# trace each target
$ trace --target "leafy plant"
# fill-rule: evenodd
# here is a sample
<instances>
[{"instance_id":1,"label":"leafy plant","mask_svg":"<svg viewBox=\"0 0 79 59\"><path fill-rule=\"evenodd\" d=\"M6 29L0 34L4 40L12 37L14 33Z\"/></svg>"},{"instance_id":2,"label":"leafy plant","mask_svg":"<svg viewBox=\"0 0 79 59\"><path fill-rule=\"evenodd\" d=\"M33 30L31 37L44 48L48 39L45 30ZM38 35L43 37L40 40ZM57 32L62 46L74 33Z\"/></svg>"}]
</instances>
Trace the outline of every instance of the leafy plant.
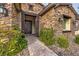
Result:
<instances>
[{"instance_id":1,"label":"leafy plant","mask_svg":"<svg viewBox=\"0 0 79 59\"><path fill-rule=\"evenodd\" d=\"M19 26L15 24L11 27L13 27L13 30L20 30Z\"/></svg>"},{"instance_id":2,"label":"leafy plant","mask_svg":"<svg viewBox=\"0 0 79 59\"><path fill-rule=\"evenodd\" d=\"M79 44L79 35L76 35L75 39L75 43Z\"/></svg>"},{"instance_id":3,"label":"leafy plant","mask_svg":"<svg viewBox=\"0 0 79 59\"><path fill-rule=\"evenodd\" d=\"M68 39L63 35L62 35L58 37L57 42L61 48L67 48L69 45Z\"/></svg>"},{"instance_id":4,"label":"leafy plant","mask_svg":"<svg viewBox=\"0 0 79 59\"><path fill-rule=\"evenodd\" d=\"M40 40L46 44L47 45L51 45L55 43L55 41L53 37L54 36L53 29L51 28L43 28L42 30L41 28L40 35Z\"/></svg>"},{"instance_id":5,"label":"leafy plant","mask_svg":"<svg viewBox=\"0 0 79 59\"><path fill-rule=\"evenodd\" d=\"M24 36L20 33L17 33L10 41L9 43L8 41L8 51L9 51L7 55L14 55L19 52L23 49L27 47L27 40L26 42L25 37L21 37Z\"/></svg>"},{"instance_id":6,"label":"leafy plant","mask_svg":"<svg viewBox=\"0 0 79 59\"><path fill-rule=\"evenodd\" d=\"M11 56L15 55L21 51L23 49L27 47L27 42L23 33L20 33L22 32L18 29L12 29L14 30L10 30L6 31L7 30L3 31L4 30L0 31L0 34L3 36L0 36L0 55L3 56L7 56L5 55ZM1 42L1 41L3 37L8 37L9 39L9 41L5 43Z\"/></svg>"}]
</instances>

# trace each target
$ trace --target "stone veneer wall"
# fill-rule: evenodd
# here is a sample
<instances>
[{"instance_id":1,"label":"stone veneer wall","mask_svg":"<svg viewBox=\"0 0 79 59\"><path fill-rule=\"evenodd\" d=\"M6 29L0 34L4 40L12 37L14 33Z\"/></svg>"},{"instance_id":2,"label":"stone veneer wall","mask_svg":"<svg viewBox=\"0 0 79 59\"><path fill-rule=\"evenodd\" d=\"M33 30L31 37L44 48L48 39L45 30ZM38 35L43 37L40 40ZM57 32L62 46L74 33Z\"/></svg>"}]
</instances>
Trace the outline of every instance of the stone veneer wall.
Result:
<instances>
[{"instance_id":1,"label":"stone veneer wall","mask_svg":"<svg viewBox=\"0 0 79 59\"><path fill-rule=\"evenodd\" d=\"M33 11L30 11L29 9L29 5L26 3L22 3L21 6L23 11L27 11L31 12L38 13L44 8L43 6L37 3L33 3L32 6L33 4Z\"/></svg>"},{"instance_id":2,"label":"stone veneer wall","mask_svg":"<svg viewBox=\"0 0 79 59\"><path fill-rule=\"evenodd\" d=\"M0 19L0 30L7 30L11 29L12 21L12 4L11 3L7 3L6 2L5 7L8 11L8 16L4 17L6 16L1 16ZM1 15L1 14L0 13L0 15Z\"/></svg>"},{"instance_id":3,"label":"stone veneer wall","mask_svg":"<svg viewBox=\"0 0 79 59\"><path fill-rule=\"evenodd\" d=\"M79 31L79 19L77 19L76 22L76 31Z\"/></svg>"},{"instance_id":4,"label":"stone veneer wall","mask_svg":"<svg viewBox=\"0 0 79 59\"><path fill-rule=\"evenodd\" d=\"M22 23L21 16L22 15L21 12L17 12L13 4L12 9L12 20L13 18L12 24L16 24L20 26L17 26L21 28L22 27ZM34 6L34 11L30 11L31 12L37 13L40 12L43 7L39 4L35 4L37 3L33 4L34 5L33 8ZM22 3L21 6L22 11L26 11L24 12L28 11L29 12L29 7L27 3Z\"/></svg>"},{"instance_id":5,"label":"stone veneer wall","mask_svg":"<svg viewBox=\"0 0 79 59\"><path fill-rule=\"evenodd\" d=\"M14 5L12 5L12 10L13 8L12 13L12 20L13 18L12 24L14 25L18 25L18 26L21 30L21 12L16 11L16 7L15 9Z\"/></svg>"},{"instance_id":6,"label":"stone veneer wall","mask_svg":"<svg viewBox=\"0 0 79 59\"><path fill-rule=\"evenodd\" d=\"M59 6L56 8L52 8L42 16L40 18L40 30L42 27L49 28L53 27L54 31L56 36L62 35L62 34L66 36L67 36L68 39L72 39L74 38L74 28L73 21L75 20L75 16L73 12L69 7L65 6ZM63 32L63 27L62 23L58 21L58 20L61 14L62 15L63 14L67 15L71 17L71 31L69 32ZM70 41L71 41L72 40L70 40Z\"/></svg>"}]
</instances>

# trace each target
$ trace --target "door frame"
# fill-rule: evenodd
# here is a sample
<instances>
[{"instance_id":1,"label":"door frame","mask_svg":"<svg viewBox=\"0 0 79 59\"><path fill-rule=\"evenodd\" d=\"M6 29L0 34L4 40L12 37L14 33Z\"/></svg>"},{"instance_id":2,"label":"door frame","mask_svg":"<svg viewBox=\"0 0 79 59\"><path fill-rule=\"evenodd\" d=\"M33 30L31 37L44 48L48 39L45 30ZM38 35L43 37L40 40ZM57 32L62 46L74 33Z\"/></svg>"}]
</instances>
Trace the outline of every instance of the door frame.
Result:
<instances>
[{"instance_id":1,"label":"door frame","mask_svg":"<svg viewBox=\"0 0 79 59\"><path fill-rule=\"evenodd\" d=\"M23 27L24 23L23 25L25 18L26 14L27 15L35 17L34 22L35 20L35 36L39 36L39 15L35 14L36 15L31 14L33 15L29 15L29 14L24 12L24 14L22 11L21 16L21 30L24 34L24 25Z\"/></svg>"}]
</instances>

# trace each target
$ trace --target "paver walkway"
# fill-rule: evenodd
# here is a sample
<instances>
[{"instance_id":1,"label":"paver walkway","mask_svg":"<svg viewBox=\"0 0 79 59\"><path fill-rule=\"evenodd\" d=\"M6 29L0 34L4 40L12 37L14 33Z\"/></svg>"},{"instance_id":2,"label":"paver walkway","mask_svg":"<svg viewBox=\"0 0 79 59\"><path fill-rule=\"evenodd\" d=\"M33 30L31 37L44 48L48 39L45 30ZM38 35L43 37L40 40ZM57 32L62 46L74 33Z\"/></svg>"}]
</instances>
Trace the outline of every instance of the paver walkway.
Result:
<instances>
[{"instance_id":1,"label":"paver walkway","mask_svg":"<svg viewBox=\"0 0 79 59\"><path fill-rule=\"evenodd\" d=\"M32 56L57 56L57 54L56 54L46 46L41 42L39 41L37 37L35 37L32 35L30 36L26 36L28 41L28 46L29 54Z\"/></svg>"}]
</instances>

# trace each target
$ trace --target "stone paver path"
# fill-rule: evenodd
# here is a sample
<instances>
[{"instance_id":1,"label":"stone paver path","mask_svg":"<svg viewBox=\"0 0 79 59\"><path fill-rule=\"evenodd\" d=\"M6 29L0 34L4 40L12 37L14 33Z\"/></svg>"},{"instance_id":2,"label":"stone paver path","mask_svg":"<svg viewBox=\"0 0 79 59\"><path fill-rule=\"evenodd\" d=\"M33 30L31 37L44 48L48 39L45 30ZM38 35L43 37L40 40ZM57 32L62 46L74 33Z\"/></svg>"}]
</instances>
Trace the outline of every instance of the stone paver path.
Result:
<instances>
[{"instance_id":1,"label":"stone paver path","mask_svg":"<svg viewBox=\"0 0 79 59\"><path fill-rule=\"evenodd\" d=\"M28 48L23 49L20 53L19 53L15 56L29 56L29 53Z\"/></svg>"},{"instance_id":2,"label":"stone paver path","mask_svg":"<svg viewBox=\"0 0 79 59\"><path fill-rule=\"evenodd\" d=\"M26 36L28 41L28 48L30 56L57 56L57 54L56 54L46 46L41 42L38 40L38 38L31 35L32 36Z\"/></svg>"}]
</instances>

